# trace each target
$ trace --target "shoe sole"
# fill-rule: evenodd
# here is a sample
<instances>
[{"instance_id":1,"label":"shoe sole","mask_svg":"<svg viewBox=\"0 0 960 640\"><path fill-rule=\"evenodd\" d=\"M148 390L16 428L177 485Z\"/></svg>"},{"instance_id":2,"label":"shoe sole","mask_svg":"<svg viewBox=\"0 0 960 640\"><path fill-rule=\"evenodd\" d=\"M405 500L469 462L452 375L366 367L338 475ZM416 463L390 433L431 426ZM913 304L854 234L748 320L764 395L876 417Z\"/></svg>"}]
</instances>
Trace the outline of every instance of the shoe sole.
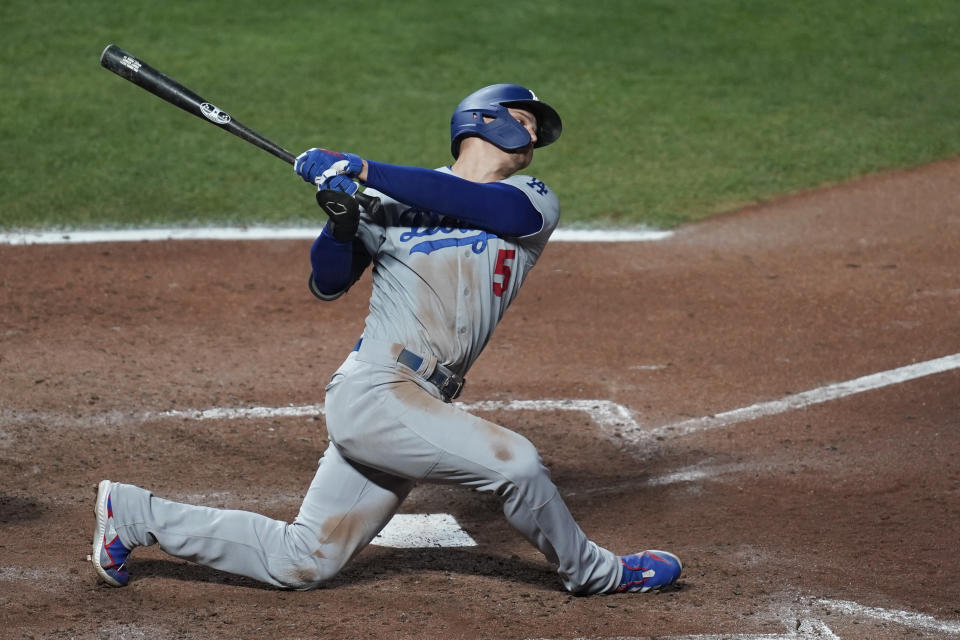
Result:
<instances>
[{"instance_id":1,"label":"shoe sole","mask_svg":"<svg viewBox=\"0 0 960 640\"><path fill-rule=\"evenodd\" d=\"M115 587L122 587L123 585L107 573L100 563L101 552L103 551L106 525L108 517L107 504L113 483L108 480L103 480L99 483L96 503L94 511L96 519L96 525L93 539L91 561L98 575L109 585Z\"/></svg>"}]
</instances>

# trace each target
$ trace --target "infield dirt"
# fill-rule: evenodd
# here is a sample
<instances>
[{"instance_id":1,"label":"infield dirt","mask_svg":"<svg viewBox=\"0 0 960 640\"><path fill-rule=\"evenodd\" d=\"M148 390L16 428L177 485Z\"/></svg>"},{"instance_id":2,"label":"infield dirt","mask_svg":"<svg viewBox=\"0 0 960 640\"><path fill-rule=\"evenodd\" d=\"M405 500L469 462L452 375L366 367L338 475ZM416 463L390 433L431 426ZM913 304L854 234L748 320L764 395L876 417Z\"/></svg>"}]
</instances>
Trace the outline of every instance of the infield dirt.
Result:
<instances>
[{"instance_id":1,"label":"infield dirt","mask_svg":"<svg viewBox=\"0 0 960 640\"><path fill-rule=\"evenodd\" d=\"M450 513L479 544L472 548L398 549L370 546L324 589L287 593L167 557L154 547L134 551L131 584L120 591L98 584L88 561L95 484L102 478L139 484L164 497L292 519L327 441L323 417L212 420L150 418L163 410L322 404L324 384L361 333L370 275L337 303L318 303L306 289L309 241L175 242L0 247L2 328L0 359L0 636L7 638L254 638L590 638L799 633L809 619L821 621L839 638L943 638L940 630L833 612L821 599L913 612L957 625L960 615L960 372L956 369L807 408L678 437L611 440L587 414L567 411L494 411L483 415L524 434L537 445L562 494L588 535L614 551L667 548L685 560L679 588L657 594L577 598L564 593L549 564L503 520L497 499L456 488L423 485L413 491L402 513ZM473 371L461 400L597 399L625 405L643 430L779 398L825 385L960 352L960 160L784 198L685 228L656 243L551 244Z\"/></svg>"}]
</instances>

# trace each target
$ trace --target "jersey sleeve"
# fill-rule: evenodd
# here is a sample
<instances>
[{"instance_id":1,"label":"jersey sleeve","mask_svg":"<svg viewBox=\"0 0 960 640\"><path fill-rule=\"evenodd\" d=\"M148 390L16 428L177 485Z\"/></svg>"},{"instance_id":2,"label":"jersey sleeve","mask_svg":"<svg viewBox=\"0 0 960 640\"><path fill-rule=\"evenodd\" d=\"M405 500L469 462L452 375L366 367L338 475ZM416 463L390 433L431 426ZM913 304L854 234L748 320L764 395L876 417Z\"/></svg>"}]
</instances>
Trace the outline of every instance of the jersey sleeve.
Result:
<instances>
[{"instance_id":1,"label":"jersey sleeve","mask_svg":"<svg viewBox=\"0 0 960 640\"><path fill-rule=\"evenodd\" d=\"M469 181L453 174L448 166L437 170L368 161L368 173L366 184L408 205L454 219L503 236L522 237L542 228L542 216L527 198L511 185L503 181L484 183Z\"/></svg>"},{"instance_id":2,"label":"jersey sleeve","mask_svg":"<svg viewBox=\"0 0 960 640\"><path fill-rule=\"evenodd\" d=\"M525 194L533 206L540 214L542 221L542 226L537 231L517 239L520 243L532 247L539 247L537 254L542 250L550 236L558 225L560 217L560 204L556 195L545 183L532 176L518 174L501 181L518 189Z\"/></svg>"}]
</instances>

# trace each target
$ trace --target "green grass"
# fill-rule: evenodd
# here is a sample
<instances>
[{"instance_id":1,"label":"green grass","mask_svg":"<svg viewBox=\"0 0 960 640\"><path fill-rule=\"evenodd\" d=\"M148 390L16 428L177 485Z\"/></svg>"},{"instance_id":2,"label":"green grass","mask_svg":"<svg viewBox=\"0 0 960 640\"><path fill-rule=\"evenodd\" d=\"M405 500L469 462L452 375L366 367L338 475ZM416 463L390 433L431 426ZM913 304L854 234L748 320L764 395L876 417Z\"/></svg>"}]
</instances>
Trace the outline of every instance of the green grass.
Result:
<instances>
[{"instance_id":1,"label":"green grass","mask_svg":"<svg viewBox=\"0 0 960 640\"><path fill-rule=\"evenodd\" d=\"M775 196L886 169L915 166L960 153L957 89L960 84L960 12L954 0L807 0L651 0L647 1L493 0L477 3L418 0L278 3L238 0L229 3L132 0L126 3L5 0L0 7L0 228L62 228L180 224L307 224L319 216L309 188L279 160L184 113L101 68L97 58L106 44L116 42L294 153L315 145L350 151L378 160L431 167L449 163L448 121L453 106L471 90L497 81L528 85L560 111L566 128L558 144L539 152L531 169L560 195L566 224L646 224L665 228Z\"/></svg>"}]
</instances>

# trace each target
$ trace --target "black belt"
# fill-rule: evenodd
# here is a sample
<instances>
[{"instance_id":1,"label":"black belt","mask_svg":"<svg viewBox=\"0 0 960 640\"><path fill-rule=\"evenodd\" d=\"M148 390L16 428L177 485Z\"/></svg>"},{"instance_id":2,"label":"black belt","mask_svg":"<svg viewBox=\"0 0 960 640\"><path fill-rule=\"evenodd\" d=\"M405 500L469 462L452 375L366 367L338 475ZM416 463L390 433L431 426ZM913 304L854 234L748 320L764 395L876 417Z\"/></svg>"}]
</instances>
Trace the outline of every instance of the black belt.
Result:
<instances>
[{"instance_id":1,"label":"black belt","mask_svg":"<svg viewBox=\"0 0 960 640\"><path fill-rule=\"evenodd\" d=\"M429 376L422 376L437 388L447 403L459 397L465 384L465 379L438 362ZM396 361L416 372L423 365L423 358L403 347ZM356 344L353 350L358 352L363 341L361 337Z\"/></svg>"}]
</instances>

